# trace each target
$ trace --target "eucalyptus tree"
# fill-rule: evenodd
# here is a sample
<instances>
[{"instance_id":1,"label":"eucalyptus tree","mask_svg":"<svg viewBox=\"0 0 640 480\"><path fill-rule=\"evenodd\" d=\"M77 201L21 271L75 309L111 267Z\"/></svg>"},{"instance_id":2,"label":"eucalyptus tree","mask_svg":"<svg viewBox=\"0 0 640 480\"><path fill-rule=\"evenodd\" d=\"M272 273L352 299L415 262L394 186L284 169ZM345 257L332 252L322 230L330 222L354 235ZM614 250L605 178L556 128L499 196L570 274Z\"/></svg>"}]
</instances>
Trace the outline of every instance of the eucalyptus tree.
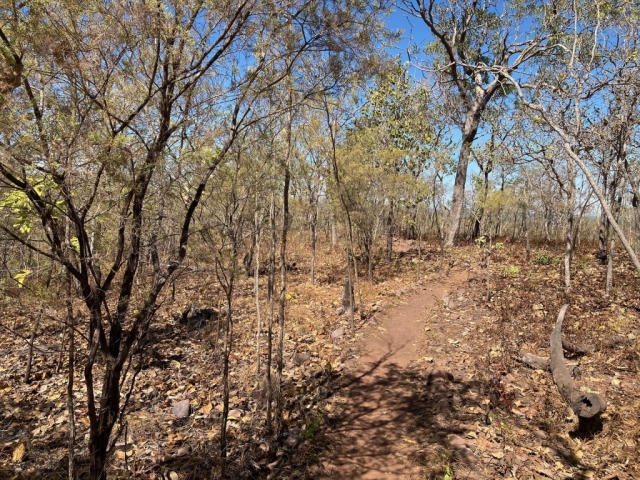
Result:
<instances>
[{"instance_id":1,"label":"eucalyptus tree","mask_svg":"<svg viewBox=\"0 0 640 480\"><path fill-rule=\"evenodd\" d=\"M439 0L401 0L401 8L424 24L431 40L423 51L429 60L415 63L419 68L433 75L438 86L455 95L457 102L452 107L462 132L445 245L452 246L457 238L461 223L467 174L471 148L476 138L481 121L487 108L496 97L508 95L512 90L505 76L527 67L535 57L548 51L548 35L545 23L536 22L535 14L537 10L545 7L535 2L528 4L517 2L462 0L447 1Z\"/></svg>"}]
</instances>

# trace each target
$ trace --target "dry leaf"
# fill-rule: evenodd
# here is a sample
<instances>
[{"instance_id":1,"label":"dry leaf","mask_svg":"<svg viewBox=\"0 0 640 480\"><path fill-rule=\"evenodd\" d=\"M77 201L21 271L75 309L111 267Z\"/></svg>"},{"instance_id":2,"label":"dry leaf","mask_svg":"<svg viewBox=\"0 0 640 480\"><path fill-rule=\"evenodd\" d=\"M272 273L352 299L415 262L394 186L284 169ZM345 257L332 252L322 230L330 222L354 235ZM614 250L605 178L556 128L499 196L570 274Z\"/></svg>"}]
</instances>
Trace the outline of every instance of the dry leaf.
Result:
<instances>
[{"instance_id":1,"label":"dry leaf","mask_svg":"<svg viewBox=\"0 0 640 480\"><path fill-rule=\"evenodd\" d=\"M17 463L22 462L26 455L26 448L24 443L20 443L14 450L13 452L12 459L14 463Z\"/></svg>"},{"instance_id":2,"label":"dry leaf","mask_svg":"<svg viewBox=\"0 0 640 480\"><path fill-rule=\"evenodd\" d=\"M238 420L241 418L242 414L242 413L240 410L236 409L230 411L229 410L228 417L226 417L230 420Z\"/></svg>"},{"instance_id":3,"label":"dry leaf","mask_svg":"<svg viewBox=\"0 0 640 480\"><path fill-rule=\"evenodd\" d=\"M208 402L198 410L198 413L205 414L206 414L210 413L213 407L211 402L210 401Z\"/></svg>"}]
</instances>

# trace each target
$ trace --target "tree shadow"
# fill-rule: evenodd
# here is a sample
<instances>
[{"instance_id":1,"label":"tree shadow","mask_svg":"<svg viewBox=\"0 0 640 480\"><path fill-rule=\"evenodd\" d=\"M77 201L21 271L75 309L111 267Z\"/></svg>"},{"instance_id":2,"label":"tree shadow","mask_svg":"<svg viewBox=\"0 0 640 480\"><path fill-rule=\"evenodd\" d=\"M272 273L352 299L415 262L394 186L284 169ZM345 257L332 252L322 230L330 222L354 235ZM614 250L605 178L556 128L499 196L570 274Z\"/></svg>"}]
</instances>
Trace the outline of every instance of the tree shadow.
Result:
<instances>
[{"instance_id":1,"label":"tree shadow","mask_svg":"<svg viewBox=\"0 0 640 480\"><path fill-rule=\"evenodd\" d=\"M414 366L404 367L390 360L396 351L389 349L383 357L365 367L363 371L344 374L331 385L332 394L341 397L341 410L326 414L324 428L310 441L302 442L302 452L291 452L287 469L296 473L296 478L392 478L407 474L407 466L412 464L420 471L440 455L444 461L455 457L463 470L473 468L474 454L465 444L456 441L468 431L475 429L474 423L484 416L480 402L481 383L453 378L450 373L439 371L429 376L421 369ZM307 468L315 460L316 468Z\"/></svg>"}]
</instances>

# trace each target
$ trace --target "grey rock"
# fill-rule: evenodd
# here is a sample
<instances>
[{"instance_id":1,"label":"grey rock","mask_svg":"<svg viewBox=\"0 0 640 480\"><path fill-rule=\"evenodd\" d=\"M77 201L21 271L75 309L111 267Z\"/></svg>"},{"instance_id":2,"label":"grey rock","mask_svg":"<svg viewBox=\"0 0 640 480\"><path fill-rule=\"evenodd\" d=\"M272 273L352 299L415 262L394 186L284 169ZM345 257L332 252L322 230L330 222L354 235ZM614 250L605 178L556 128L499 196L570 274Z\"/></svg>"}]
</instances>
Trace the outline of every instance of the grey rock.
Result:
<instances>
[{"instance_id":1,"label":"grey rock","mask_svg":"<svg viewBox=\"0 0 640 480\"><path fill-rule=\"evenodd\" d=\"M344 328L341 327L331 332L331 338L335 340L338 339L342 338L344 336L345 332Z\"/></svg>"},{"instance_id":2,"label":"grey rock","mask_svg":"<svg viewBox=\"0 0 640 480\"><path fill-rule=\"evenodd\" d=\"M295 365L300 366L307 362L310 358L310 355L306 353L302 352L298 352L293 356L293 361Z\"/></svg>"},{"instance_id":3,"label":"grey rock","mask_svg":"<svg viewBox=\"0 0 640 480\"><path fill-rule=\"evenodd\" d=\"M172 410L173 414L179 419L186 418L190 415L191 411L190 404L189 400L184 399L173 404Z\"/></svg>"}]
</instances>

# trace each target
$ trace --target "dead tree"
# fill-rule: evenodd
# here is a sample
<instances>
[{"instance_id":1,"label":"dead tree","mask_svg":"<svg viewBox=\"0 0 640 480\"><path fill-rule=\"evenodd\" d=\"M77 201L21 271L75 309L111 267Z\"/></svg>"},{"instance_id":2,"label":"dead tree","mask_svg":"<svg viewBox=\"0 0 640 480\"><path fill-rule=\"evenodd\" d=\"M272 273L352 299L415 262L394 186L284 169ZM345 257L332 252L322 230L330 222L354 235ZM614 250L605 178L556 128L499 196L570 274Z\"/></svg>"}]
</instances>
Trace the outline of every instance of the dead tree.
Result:
<instances>
[{"instance_id":1,"label":"dead tree","mask_svg":"<svg viewBox=\"0 0 640 480\"><path fill-rule=\"evenodd\" d=\"M572 409L578 417L581 425L596 418L606 410L606 400L599 395L594 393L583 393L575 388L573 380L565 363L562 344L562 328L564 317L569 305L565 303L560 310L555 327L550 338L550 349L551 353L550 366L553 378L559 392L565 401Z\"/></svg>"}]
</instances>

